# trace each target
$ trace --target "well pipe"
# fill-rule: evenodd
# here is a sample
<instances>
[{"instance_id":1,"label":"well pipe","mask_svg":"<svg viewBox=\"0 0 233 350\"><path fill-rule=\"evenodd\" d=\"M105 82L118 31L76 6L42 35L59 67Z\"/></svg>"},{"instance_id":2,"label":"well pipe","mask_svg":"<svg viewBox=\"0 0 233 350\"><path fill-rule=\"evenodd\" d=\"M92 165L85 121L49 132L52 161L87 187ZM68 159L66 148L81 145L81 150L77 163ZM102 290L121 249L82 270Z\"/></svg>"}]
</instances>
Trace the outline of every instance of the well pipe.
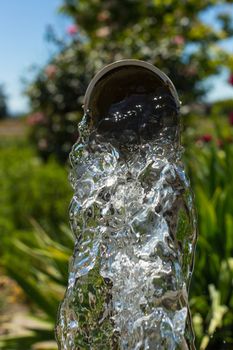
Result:
<instances>
[{"instance_id":1,"label":"well pipe","mask_svg":"<svg viewBox=\"0 0 233 350\"><path fill-rule=\"evenodd\" d=\"M194 339L188 302L188 291L193 264L194 251L196 239L196 223L191 189L181 161L179 106L180 102L175 88L170 79L157 68L147 62L135 60L122 60L109 65L101 70L93 79L87 89L84 101L84 116L79 128L80 136L79 140L73 147L70 157L72 168L70 177L74 192L70 208L70 221L76 239L74 254L71 260L69 271L69 279L65 297L60 307L57 326L57 340L61 350L110 350L156 349L161 350L194 349Z\"/></svg>"}]
</instances>

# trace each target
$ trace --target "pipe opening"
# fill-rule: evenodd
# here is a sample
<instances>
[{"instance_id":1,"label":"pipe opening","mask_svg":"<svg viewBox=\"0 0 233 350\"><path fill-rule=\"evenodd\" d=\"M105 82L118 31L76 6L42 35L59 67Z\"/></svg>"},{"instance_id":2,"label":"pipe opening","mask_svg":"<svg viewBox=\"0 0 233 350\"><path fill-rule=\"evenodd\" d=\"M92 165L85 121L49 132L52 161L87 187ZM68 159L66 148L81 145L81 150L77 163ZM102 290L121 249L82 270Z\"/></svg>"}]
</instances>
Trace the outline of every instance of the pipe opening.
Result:
<instances>
[{"instance_id":1,"label":"pipe opening","mask_svg":"<svg viewBox=\"0 0 233 350\"><path fill-rule=\"evenodd\" d=\"M95 80L87 90L86 103L85 108L89 113L91 121L91 125L101 133L111 133L118 134L133 133L148 139L158 135L164 127L177 126L179 109L177 100L174 96L173 87L166 75L161 72L161 76L150 69L138 64L131 64L127 62L119 66L115 65L103 74L97 74Z\"/></svg>"}]
</instances>

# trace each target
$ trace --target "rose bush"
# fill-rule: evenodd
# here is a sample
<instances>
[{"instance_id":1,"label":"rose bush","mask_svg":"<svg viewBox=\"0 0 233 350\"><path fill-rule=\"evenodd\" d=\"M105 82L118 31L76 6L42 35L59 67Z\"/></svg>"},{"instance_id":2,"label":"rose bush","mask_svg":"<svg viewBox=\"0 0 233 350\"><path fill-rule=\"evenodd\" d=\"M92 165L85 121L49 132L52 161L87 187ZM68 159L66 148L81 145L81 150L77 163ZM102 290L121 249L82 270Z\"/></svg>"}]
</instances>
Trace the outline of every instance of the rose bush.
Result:
<instances>
[{"instance_id":1,"label":"rose bush","mask_svg":"<svg viewBox=\"0 0 233 350\"><path fill-rule=\"evenodd\" d=\"M32 130L31 137L41 155L46 158L51 154L56 154L61 161L66 159L72 144L77 137L77 124L83 113L82 109L83 97L87 86L94 74L105 65L113 61L125 58L134 58L148 61L162 69L173 81L181 98L184 106L202 99L208 88L202 83L209 76L218 74L223 67L233 71L233 56L221 46L221 42L232 35L231 13L226 8L217 6L223 2L216 0L206 0L199 2L192 0L181 2L174 0L161 1L125 0L121 1L113 0L106 2L99 0L64 0L60 11L71 17L74 24L68 27L65 37L61 40L53 36L53 40L59 47L59 53L53 57L47 66L41 69L35 80L27 90L33 113L40 112L46 116L46 122L35 124ZM216 6L215 26L206 23L207 11Z\"/></svg>"}]
</instances>

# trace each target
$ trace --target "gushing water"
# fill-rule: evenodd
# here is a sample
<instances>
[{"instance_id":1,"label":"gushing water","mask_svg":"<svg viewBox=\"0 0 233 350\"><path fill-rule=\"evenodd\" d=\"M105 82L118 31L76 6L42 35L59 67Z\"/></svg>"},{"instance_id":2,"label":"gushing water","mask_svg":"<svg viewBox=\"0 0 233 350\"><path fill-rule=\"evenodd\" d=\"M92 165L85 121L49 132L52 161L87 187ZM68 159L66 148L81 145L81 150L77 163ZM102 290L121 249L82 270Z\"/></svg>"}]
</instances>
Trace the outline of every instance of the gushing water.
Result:
<instances>
[{"instance_id":1,"label":"gushing water","mask_svg":"<svg viewBox=\"0 0 233 350\"><path fill-rule=\"evenodd\" d=\"M61 350L142 350L155 349L159 350L194 349L194 341L188 304L188 288L191 276L196 235L192 193L180 158L182 151L179 141L179 117L170 96L158 92L152 96L134 95L111 107L107 116L99 121L97 126L91 128L89 114L85 115L80 125L80 140L74 146L70 156L72 168L70 179L75 192L70 207L70 218L73 231L76 239L74 253L70 264L68 286L64 300L60 308L57 327L57 339Z\"/></svg>"}]
</instances>

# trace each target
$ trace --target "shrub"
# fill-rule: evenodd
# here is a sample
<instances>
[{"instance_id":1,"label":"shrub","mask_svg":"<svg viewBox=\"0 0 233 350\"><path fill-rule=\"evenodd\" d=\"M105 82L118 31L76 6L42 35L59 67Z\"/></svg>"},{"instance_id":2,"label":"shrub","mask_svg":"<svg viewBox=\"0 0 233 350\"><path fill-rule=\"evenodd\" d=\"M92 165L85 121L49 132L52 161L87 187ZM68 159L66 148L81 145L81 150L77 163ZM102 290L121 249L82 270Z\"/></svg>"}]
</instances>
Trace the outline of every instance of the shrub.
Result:
<instances>
[{"instance_id":1,"label":"shrub","mask_svg":"<svg viewBox=\"0 0 233 350\"><path fill-rule=\"evenodd\" d=\"M120 2L115 0L106 2L99 0L64 0L60 10L73 19L74 25L67 29L67 33L62 40L50 33L49 38L59 45L58 54L50 60L49 64L41 69L27 91L34 115L29 119L33 122L31 137L42 157L47 158L49 154L55 154L61 162L66 159L72 142L77 136L77 132L74 127L74 122L78 122L82 114L83 97L88 84L95 73L105 65L117 60L128 58L132 58L145 60L157 66L169 75L177 89L184 105L192 103L203 98L207 89L202 83L206 78L221 71L221 67L233 72L233 64L232 55L220 45L222 40L230 37L233 32L230 11L224 13L224 7L216 7L216 26L211 26L204 21L206 11L222 2L215 0L178 2L174 0L162 1L124 0Z\"/></svg>"}]
</instances>

